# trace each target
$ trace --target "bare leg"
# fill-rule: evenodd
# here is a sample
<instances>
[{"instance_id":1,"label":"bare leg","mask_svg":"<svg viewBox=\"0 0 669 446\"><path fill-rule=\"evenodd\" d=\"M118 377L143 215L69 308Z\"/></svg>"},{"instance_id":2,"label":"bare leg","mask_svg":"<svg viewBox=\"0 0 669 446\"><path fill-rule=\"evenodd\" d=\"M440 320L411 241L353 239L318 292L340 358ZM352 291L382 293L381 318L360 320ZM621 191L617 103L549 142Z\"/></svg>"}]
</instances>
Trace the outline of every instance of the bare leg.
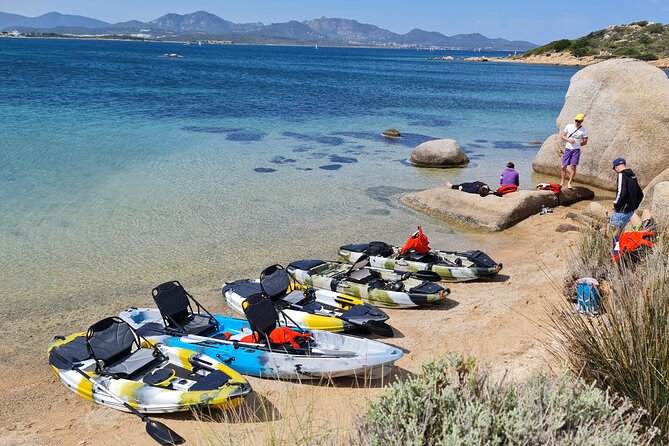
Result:
<instances>
[{"instance_id":1,"label":"bare leg","mask_svg":"<svg viewBox=\"0 0 669 446\"><path fill-rule=\"evenodd\" d=\"M447 181L446 184L446 185L448 188L452 188L452 183L451 183Z\"/></svg>"},{"instance_id":2,"label":"bare leg","mask_svg":"<svg viewBox=\"0 0 669 446\"><path fill-rule=\"evenodd\" d=\"M634 212L631 217L629 223L634 230L637 230L641 225L643 221L636 212Z\"/></svg>"},{"instance_id":3,"label":"bare leg","mask_svg":"<svg viewBox=\"0 0 669 446\"><path fill-rule=\"evenodd\" d=\"M642 221L648 220L652 218L651 212L652 211L648 208L643 211L641 218Z\"/></svg>"},{"instance_id":4,"label":"bare leg","mask_svg":"<svg viewBox=\"0 0 669 446\"><path fill-rule=\"evenodd\" d=\"M572 187L573 180L575 176L577 167L576 165L572 165L568 184L568 188L571 189Z\"/></svg>"},{"instance_id":5,"label":"bare leg","mask_svg":"<svg viewBox=\"0 0 669 446\"><path fill-rule=\"evenodd\" d=\"M561 180L560 185L561 187L564 186L565 179L566 173L566 167L568 166L562 165L561 168Z\"/></svg>"}]
</instances>

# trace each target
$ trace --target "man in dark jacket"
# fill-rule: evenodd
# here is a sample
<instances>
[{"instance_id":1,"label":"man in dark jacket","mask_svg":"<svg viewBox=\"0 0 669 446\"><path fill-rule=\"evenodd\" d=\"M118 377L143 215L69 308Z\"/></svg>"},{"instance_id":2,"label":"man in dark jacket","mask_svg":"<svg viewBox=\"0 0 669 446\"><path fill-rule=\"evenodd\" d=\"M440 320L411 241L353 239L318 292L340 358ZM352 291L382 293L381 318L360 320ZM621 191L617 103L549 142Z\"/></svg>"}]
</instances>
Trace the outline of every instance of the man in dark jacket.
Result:
<instances>
[{"instance_id":1,"label":"man in dark jacket","mask_svg":"<svg viewBox=\"0 0 669 446\"><path fill-rule=\"evenodd\" d=\"M644 195L638 183L636 176L633 171L626 166L626 160L622 158L616 158L613 162L613 168L618 174L617 181L616 196L613 205L614 212L611 214L610 225L615 228L617 232L622 232L629 221L635 216L635 212L643 199Z\"/></svg>"}]
</instances>

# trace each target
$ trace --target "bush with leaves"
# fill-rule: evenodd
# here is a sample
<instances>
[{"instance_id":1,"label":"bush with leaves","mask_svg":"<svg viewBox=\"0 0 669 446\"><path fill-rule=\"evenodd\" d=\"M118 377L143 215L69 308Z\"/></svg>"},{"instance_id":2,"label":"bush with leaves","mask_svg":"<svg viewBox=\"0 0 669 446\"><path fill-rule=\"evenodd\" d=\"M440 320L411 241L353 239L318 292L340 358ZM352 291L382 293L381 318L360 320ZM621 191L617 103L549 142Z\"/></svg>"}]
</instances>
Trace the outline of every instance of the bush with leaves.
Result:
<instances>
[{"instance_id":1,"label":"bush with leaves","mask_svg":"<svg viewBox=\"0 0 669 446\"><path fill-rule=\"evenodd\" d=\"M639 422L641 414L628 403L580 380L573 382L565 372L559 379L538 374L521 384L494 383L486 373L479 370L473 360L451 355L444 358L426 363L421 374L396 383L389 387L379 399L370 403L366 416L358 421L357 430L351 440L352 444L369 446L496 445L553 445L557 446L616 445L649 445L654 433L644 429Z\"/></svg>"}]
</instances>

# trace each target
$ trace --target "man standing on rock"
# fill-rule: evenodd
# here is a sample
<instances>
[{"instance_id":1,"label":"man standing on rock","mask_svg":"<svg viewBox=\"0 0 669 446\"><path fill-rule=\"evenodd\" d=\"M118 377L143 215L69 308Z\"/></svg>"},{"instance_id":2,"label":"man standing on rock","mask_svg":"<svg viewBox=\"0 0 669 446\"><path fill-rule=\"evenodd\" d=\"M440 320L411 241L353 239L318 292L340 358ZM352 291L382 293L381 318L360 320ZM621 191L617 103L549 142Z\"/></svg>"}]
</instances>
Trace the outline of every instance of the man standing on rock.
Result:
<instances>
[{"instance_id":1,"label":"man standing on rock","mask_svg":"<svg viewBox=\"0 0 669 446\"><path fill-rule=\"evenodd\" d=\"M560 186L563 187L566 175L567 166L571 166L571 170L569 180L567 187L572 190L573 184L572 185L576 172L576 168L579 162L581 147L587 145L588 139L588 133L586 128L582 126L584 118L584 114L578 114L575 118L575 124L567 124L560 138L567 143L566 144L562 160L561 173L561 181Z\"/></svg>"}]
</instances>

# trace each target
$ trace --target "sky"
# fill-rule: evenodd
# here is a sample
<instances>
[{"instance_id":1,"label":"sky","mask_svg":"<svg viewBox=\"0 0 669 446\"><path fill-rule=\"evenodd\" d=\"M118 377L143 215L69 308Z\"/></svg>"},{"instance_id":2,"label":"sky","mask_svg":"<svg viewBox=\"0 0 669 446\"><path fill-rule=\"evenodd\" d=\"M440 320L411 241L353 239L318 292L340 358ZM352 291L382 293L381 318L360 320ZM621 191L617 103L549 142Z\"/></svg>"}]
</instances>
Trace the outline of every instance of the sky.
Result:
<instances>
[{"instance_id":1,"label":"sky","mask_svg":"<svg viewBox=\"0 0 669 446\"><path fill-rule=\"evenodd\" d=\"M181 14L204 10L236 23L259 22L268 23L317 18L322 16L354 19L364 23L370 23L398 33L405 33L415 28L451 35L477 32L492 38L500 37L512 40L525 40L540 44L563 38L576 38L613 24L623 24L641 20L669 23L669 0L587 0L570 2L505 0L467 0L459 2L448 0L192 0L115 0L111 1L91 0L0 0L0 11L34 17L52 11L86 16L113 23L130 20L149 21L170 12Z\"/></svg>"}]
</instances>

